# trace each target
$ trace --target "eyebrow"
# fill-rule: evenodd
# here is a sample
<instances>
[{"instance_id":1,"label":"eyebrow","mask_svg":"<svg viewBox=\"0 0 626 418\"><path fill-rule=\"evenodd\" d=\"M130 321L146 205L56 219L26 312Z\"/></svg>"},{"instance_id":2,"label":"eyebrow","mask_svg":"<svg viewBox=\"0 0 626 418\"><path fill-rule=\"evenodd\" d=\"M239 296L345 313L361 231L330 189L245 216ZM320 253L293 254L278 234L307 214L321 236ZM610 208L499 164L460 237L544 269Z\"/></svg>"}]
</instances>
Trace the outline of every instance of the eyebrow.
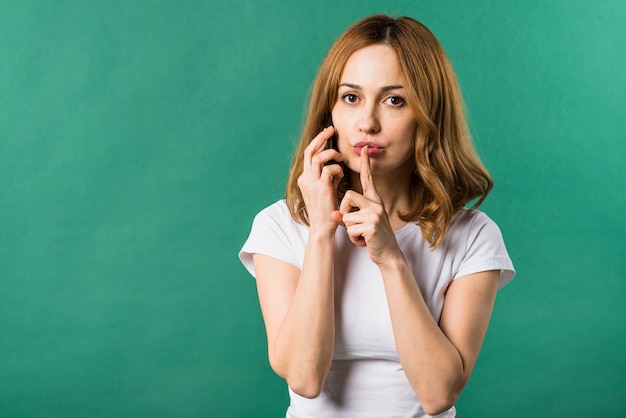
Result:
<instances>
[{"instance_id":1,"label":"eyebrow","mask_svg":"<svg viewBox=\"0 0 626 418\"><path fill-rule=\"evenodd\" d=\"M380 92L385 92L393 90L401 89L405 88L401 85L391 85L389 86L385 86L380 88ZM357 90L362 90L362 88L360 85L349 83L342 83L341 82L340 87L344 86L345 87L351 88Z\"/></svg>"}]
</instances>

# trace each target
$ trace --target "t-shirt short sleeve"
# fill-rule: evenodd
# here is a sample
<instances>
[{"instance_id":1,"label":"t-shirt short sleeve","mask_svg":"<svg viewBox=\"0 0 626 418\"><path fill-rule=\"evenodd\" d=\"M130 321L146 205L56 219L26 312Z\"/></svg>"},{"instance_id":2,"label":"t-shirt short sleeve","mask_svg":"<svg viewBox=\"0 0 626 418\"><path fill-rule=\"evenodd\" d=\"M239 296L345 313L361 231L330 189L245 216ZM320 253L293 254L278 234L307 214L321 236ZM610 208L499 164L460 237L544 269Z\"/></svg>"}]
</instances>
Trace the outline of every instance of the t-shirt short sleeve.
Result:
<instances>
[{"instance_id":1,"label":"t-shirt short sleeve","mask_svg":"<svg viewBox=\"0 0 626 418\"><path fill-rule=\"evenodd\" d=\"M509 256L499 227L485 214L481 212L476 212L470 224L463 258L454 278L458 278L483 271L494 270L499 270L500 272L498 287L501 288L511 281L515 274L515 271L511 260Z\"/></svg>"},{"instance_id":2,"label":"t-shirt short sleeve","mask_svg":"<svg viewBox=\"0 0 626 418\"><path fill-rule=\"evenodd\" d=\"M263 254L294 265L301 268L305 242L306 227L295 222L291 216L284 200L282 200L260 211L254 219L250 233L239 254L240 260L251 275L256 277L252 260L252 254Z\"/></svg>"}]
</instances>

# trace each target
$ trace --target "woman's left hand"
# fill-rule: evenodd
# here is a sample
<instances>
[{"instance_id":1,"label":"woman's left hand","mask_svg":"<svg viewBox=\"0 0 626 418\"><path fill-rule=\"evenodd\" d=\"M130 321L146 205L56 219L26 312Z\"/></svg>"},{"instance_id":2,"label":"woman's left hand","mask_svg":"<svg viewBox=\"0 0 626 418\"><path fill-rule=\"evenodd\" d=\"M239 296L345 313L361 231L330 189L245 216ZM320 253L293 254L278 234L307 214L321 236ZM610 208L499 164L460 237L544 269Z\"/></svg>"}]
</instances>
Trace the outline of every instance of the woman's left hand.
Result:
<instances>
[{"instance_id":1,"label":"woman's left hand","mask_svg":"<svg viewBox=\"0 0 626 418\"><path fill-rule=\"evenodd\" d=\"M363 195L350 189L345 193L339 208L342 222L346 227L350 240L355 244L362 247L367 247L372 261L380 266L393 257L402 254L398 245L382 201L373 182L367 147L364 147L361 152L361 164L360 179Z\"/></svg>"}]
</instances>

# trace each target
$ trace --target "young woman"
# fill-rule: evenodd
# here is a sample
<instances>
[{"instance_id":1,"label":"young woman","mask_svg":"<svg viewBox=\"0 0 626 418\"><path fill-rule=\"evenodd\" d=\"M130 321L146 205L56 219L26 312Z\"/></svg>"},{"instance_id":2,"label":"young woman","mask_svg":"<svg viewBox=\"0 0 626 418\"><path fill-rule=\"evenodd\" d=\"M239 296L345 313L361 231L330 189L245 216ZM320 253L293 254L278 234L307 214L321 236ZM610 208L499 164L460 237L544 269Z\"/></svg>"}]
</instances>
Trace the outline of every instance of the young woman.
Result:
<instances>
[{"instance_id":1,"label":"young woman","mask_svg":"<svg viewBox=\"0 0 626 418\"><path fill-rule=\"evenodd\" d=\"M286 417L394 417L455 416L454 403L468 381L486 333L497 291L515 274L497 225L476 208L485 198L494 184L473 149L463 113L461 97L452 68L434 34L414 19L375 15L353 25L335 43L326 56L314 84L307 119L288 182L286 198L259 212L239 258L255 277L267 333L269 360L273 370L288 382L291 400ZM336 149L326 146L335 135ZM473 210L464 206L476 199Z\"/></svg>"}]
</instances>

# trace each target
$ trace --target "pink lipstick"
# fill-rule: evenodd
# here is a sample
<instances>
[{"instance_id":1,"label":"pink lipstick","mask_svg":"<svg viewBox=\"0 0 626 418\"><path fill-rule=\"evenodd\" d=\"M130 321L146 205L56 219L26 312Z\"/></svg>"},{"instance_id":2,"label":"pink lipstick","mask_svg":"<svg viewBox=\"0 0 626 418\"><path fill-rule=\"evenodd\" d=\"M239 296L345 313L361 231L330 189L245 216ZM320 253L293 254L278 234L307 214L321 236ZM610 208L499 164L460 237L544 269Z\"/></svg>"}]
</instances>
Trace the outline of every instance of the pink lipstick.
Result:
<instances>
[{"instance_id":1,"label":"pink lipstick","mask_svg":"<svg viewBox=\"0 0 626 418\"><path fill-rule=\"evenodd\" d=\"M373 142L369 142L363 141L356 143L353 147L353 149L356 154L360 156L362 148L366 146L368 146L367 151L369 156L372 157L377 155L381 153L384 149L384 148L377 144Z\"/></svg>"}]
</instances>

